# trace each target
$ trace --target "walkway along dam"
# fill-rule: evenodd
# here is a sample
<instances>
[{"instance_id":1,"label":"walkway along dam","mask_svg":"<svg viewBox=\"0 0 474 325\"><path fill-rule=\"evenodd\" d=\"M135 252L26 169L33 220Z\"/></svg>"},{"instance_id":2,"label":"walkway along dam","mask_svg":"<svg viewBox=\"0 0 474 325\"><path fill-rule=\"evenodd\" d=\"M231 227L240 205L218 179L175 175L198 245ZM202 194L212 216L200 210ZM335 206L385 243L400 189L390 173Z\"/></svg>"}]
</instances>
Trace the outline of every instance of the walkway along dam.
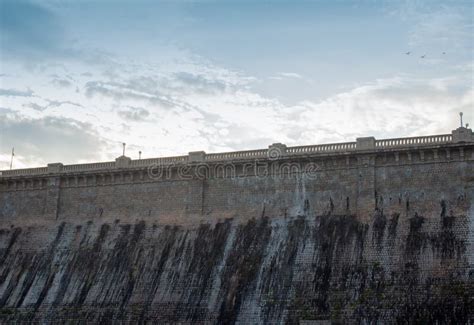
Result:
<instances>
[{"instance_id":1,"label":"walkway along dam","mask_svg":"<svg viewBox=\"0 0 474 325\"><path fill-rule=\"evenodd\" d=\"M192 152L185 156L134 160L122 155L112 162L72 165L53 163L46 167L1 171L0 179L0 322L140 323L251 324L412 323L474 323L474 136L471 129L460 127L449 134L395 139L358 138L356 142L292 147L276 143L266 149L225 153Z\"/></svg>"}]
</instances>

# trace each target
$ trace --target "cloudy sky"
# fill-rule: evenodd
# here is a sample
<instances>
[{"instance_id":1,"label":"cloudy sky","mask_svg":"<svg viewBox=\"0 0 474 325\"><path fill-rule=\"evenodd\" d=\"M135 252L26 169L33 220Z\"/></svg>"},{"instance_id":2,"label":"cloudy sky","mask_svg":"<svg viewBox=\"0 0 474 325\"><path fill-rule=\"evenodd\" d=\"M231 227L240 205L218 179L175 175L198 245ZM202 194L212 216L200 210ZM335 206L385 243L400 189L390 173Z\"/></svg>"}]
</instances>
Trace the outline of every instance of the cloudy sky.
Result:
<instances>
[{"instance_id":1,"label":"cloudy sky","mask_svg":"<svg viewBox=\"0 0 474 325\"><path fill-rule=\"evenodd\" d=\"M372 135L379 138L448 133L459 124L457 112L464 111L465 121L474 125L473 1L277 1L204 1L120 1L0 0L0 170L9 168L11 148L15 146L14 168L41 166L49 162L73 163L112 160L121 154L121 142L127 142L127 155L137 159L139 149L143 158L185 154L197 150L213 152L264 148L275 142L298 145L346 141L354 141L355 137Z\"/></svg>"}]
</instances>

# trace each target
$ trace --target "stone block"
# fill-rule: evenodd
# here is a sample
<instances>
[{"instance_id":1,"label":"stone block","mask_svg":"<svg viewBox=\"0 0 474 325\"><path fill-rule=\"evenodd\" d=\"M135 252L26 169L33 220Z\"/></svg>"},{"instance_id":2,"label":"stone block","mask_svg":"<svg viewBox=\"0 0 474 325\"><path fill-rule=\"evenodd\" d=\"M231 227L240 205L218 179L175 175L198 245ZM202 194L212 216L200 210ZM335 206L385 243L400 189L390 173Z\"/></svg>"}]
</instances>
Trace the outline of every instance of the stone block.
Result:
<instances>
[{"instance_id":1,"label":"stone block","mask_svg":"<svg viewBox=\"0 0 474 325\"><path fill-rule=\"evenodd\" d=\"M373 137L361 137L356 139L356 149L359 150L371 150L375 149L375 138Z\"/></svg>"},{"instance_id":2,"label":"stone block","mask_svg":"<svg viewBox=\"0 0 474 325\"><path fill-rule=\"evenodd\" d=\"M58 173L62 171L63 165L62 163L51 163L47 165L48 171L48 173Z\"/></svg>"},{"instance_id":3,"label":"stone block","mask_svg":"<svg viewBox=\"0 0 474 325\"><path fill-rule=\"evenodd\" d=\"M451 140L455 143L464 142L474 142L474 135L472 131L472 129L469 129L464 127L460 127L455 130L452 131L452 135L453 139Z\"/></svg>"},{"instance_id":4,"label":"stone block","mask_svg":"<svg viewBox=\"0 0 474 325\"><path fill-rule=\"evenodd\" d=\"M205 159L205 155L206 155L205 151L196 151L192 152L189 152L189 162L203 162Z\"/></svg>"},{"instance_id":5,"label":"stone block","mask_svg":"<svg viewBox=\"0 0 474 325\"><path fill-rule=\"evenodd\" d=\"M115 167L118 168L126 168L130 166L131 162L131 158L124 156L119 156L121 157L116 158L115 163Z\"/></svg>"},{"instance_id":6,"label":"stone block","mask_svg":"<svg viewBox=\"0 0 474 325\"><path fill-rule=\"evenodd\" d=\"M279 143L274 143L268 147L267 155L269 159L274 160L286 155L287 151L287 147L285 144Z\"/></svg>"}]
</instances>

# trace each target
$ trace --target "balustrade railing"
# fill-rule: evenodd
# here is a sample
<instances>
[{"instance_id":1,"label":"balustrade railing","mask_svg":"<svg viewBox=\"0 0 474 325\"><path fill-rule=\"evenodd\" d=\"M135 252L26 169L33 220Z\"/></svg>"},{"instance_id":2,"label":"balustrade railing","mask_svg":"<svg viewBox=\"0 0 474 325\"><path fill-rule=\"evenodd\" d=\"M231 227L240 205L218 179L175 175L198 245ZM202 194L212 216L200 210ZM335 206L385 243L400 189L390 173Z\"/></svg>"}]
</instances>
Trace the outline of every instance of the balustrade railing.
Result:
<instances>
[{"instance_id":1,"label":"balustrade railing","mask_svg":"<svg viewBox=\"0 0 474 325\"><path fill-rule=\"evenodd\" d=\"M279 151L278 154L282 156L292 156L323 153L349 152L361 149L366 150L371 148L377 150L406 147L415 147L435 145L453 143L453 134L437 135L376 140L372 138L360 138L365 140L364 147L358 148L358 142L352 142L328 144L287 147L282 144L275 144ZM105 162L67 165L53 164L47 167L8 170L0 171L0 176L18 176L39 175L58 172L63 173L113 169L119 167L115 161ZM208 162L232 160L266 158L273 154L271 151L272 146L268 149L253 150L243 151L206 154L202 151L202 162ZM181 164L195 161L189 159L189 155L184 156L178 156L133 160L129 160L125 167L146 167L154 164L163 165ZM370 147L366 148L368 142Z\"/></svg>"},{"instance_id":2,"label":"balustrade railing","mask_svg":"<svg viewBox=\"0 0 474 325\"><path fill-rule=\"evenodd\" d=\"M141 167L148 166L156 164L157 165L166 165L176 163L186 163L188 160L188 156L177 156L173 157L169 157L153 158L136 160L132 160L130 164L131 167Z\"/></svg>"},{"instance_id":3,"label":"balustrade railing","mask_svg":"<svg viewBox=\"0 0 474 325\"><path fill-rule=\"evenodd\" d=\"M288 147L286 151L287 154L299 154L316 153L329 152L350 151L356 149L356 142L349 142L345 143L340 143L330 144L316 145L302 146Z\"/></svg>"},{"instance_id":4,"label":"balustrade railing","mask_svg":"<svg viewBox=\"0 0 474 325\"><path fill-rule=\"evenodd\" d=\"M38 168L18 169L0 171L0 176L14 176L33 175L47 174L48 168L46 167L38 167Z\"/></svg>"},{"instance_id":5,"label":"balustrade railing","mask_svg":"<svg viewBox=\"0 0 474 325\"><path fill-rule=\"evenodd\" d=\"M205 161L230 160L236 159L259 158L263 158L267 157L267 149L261 149L261 150L239 151L235 152L215 153L210 154L206 154L204 158Z\"/></svg>"},{"instance_id":6,"label":"balustrade railing","mask_svg":"<svg viewBox=\"0 0 474 325\"><path fill-rule=\"evenodd\" d=\"M91 163L81 164L65 165L62 167L62 171L67 172L71 172L89 170L98 170L103 169L114 168L115 166L115 162L104 162L100 163Z\"/></svg>"},{"instance_id":7,"label":"balustrade railing","mask_svg":"<svg viewBox=\"0 0 474 325\"><path fill-rule=\"evenodd\" d=\"M424 136L416 137L400 138L376 140L375 145L376 148L383 148L404 147L410 147L414 146L427 145L448 143L452 141L452 134L445 134L443 135Z\"/></svg>"}]
</instances>

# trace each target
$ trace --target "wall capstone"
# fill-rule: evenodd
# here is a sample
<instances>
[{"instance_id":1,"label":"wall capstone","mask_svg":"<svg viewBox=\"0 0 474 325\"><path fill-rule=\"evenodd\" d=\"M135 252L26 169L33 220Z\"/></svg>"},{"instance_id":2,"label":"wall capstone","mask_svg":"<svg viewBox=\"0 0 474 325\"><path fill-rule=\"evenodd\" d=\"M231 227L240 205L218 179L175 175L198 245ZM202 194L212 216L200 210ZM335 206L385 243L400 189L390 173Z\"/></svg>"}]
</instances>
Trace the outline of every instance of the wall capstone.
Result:
<instances>
[{"instance_id":1,"label":"wall capstone","mask_svg":"<svg viewBox=\"0 0 474 325\"><path fill-rule=\"evenodd\" d=\"M58 173L62 171L63 165L62 163L51 163L47 165L47 169L48 173Z\"/></svg>"},{"instance_id":2,"label":"wall capstone","mask_svg":"<svg viewBox=\"0 0 474 325\"><path fill-rule=\"evenodd\" d=\"M453 141L453 142L457 143L462 142L474 142L474 135L471 129L463 127L460 127L455 130L452 131Z\"/></svg>"},{"instance_id":3,"label":"wall capstone","mask_svg":"<svg viewBox=\"0 0 474 325\"><path fill-rule=\"evenodd\" d=\"M131 158L124 156L119 156L121 157L116 158L115 163L115 167L118 168L126 168L130 166L131 162Z\"/></svg>"},{"instance_id":4,"label":"wall capstone","mask_svg":"<svg viewBox=\"0 0 474 325\"><path fill-rule=\"evenodd\" d=\"M206 151L195 151L193 152L189 152L189 161L192 162L203 162L205 158L206 153L204 152Z\"/></svg>"},{"instance_id":5,"label":"wall capstone","mask_svg":"<svg viewBox=\"0 0 474 325\"><path fill-rule=\"evenodd\" d=\"M285 156L287 153L287 147L285 144L281 143L274 143L268 147L267 155L269 159L273 160L276 159L280 158L281 156Z\"/></svg>"},{"instance_id":6,"label":"wall capstone","mask_svg":"<svg viewBox=\"0 0 474 325\"><path fill-rule=\"evenodd\" d=\"M359 150L370 150L375 149L375 138L373 137L360 137L356 139L356 149Z\"/></svg>"}]
</instances>

